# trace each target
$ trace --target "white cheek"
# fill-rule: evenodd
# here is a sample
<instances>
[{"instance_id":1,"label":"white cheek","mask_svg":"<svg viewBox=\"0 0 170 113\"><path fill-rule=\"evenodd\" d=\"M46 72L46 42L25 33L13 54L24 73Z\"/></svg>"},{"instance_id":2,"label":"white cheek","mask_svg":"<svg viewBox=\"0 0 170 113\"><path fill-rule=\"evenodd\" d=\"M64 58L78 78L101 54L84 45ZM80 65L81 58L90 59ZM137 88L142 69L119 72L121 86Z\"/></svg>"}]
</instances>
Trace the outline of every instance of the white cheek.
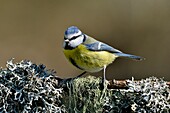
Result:
<instances>
[{"instance_id":1,"label":"white cheek","mask_svg":"<svg viewBox=\"0 0 170 113\"><path fill-rule=\"evenodd\" d=\"M83 36L80 37L70 41L69 44L70 46L75 47L81 44L82 42L83 44Z\"/></svg>"}]
</instances>

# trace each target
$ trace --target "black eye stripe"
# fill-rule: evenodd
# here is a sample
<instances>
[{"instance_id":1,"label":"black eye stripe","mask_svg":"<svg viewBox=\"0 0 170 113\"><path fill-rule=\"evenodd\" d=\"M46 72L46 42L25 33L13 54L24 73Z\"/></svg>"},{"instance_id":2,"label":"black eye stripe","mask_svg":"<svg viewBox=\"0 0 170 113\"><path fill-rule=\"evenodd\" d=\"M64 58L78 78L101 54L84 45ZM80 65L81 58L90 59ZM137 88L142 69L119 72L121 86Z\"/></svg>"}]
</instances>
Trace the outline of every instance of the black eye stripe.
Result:
<instances>
[{"instance_id":1,"label":"black eye stripe","mask_svg":"<svg viewBox=\"0 0 170 113\"><path fill-rule=\"evenodd\" d=\"M68 41L74 40L83 34L79 34L81 35L74 36L70 39L69 39L64 36L64 40L70 40ZM83 42L86 38L84 35Z\"/></svg>"},{"instance_id":2,"label":"black eye stripe","mask_svg":"<svg viewBox=\"0 0 170 113\"><path fill-rule=\"evenodd\" d=\"M80 36L82 35L76 35L78 36L74 36L70 39L68 40L70 41L75 39L79 37Z\"/></svg>"}]
</instances>

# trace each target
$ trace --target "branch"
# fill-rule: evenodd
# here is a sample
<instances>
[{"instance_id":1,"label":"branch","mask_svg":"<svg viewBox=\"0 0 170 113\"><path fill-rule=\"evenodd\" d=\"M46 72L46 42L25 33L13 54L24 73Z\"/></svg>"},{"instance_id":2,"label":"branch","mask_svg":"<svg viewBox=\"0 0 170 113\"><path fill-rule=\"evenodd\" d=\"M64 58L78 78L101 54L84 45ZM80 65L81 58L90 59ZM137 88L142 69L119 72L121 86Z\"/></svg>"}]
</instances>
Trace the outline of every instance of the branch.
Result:
<instances>
[{"instance_id":1,"label":"branch","mask_svg":"<svg viewBox=\"0 0 170 113\"><path fill-rule=\"evenodd\" d=\"M111 89L128 89L128 84L127 80L109 80L108 88ZM166 83L168 86L169 88L170 86L170 82L166 82ZM139 79L138 81L134 81L136 82L140 82Z\"/></svg>"}]
</instances>

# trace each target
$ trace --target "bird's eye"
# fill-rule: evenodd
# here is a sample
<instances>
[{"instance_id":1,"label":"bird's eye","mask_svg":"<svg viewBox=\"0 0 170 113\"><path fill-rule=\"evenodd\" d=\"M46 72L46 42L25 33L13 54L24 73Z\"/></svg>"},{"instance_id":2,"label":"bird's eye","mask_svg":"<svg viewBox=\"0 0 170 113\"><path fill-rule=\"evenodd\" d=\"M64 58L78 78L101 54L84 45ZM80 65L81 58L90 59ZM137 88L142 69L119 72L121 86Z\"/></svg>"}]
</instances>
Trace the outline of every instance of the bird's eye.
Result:
<instances>
[{"instance_id":1,"label":"bird's eye","mask_svg":"<svg viewBox=\"0 0 170 113\"><path fill-rule=\"evenodd\" d=\"M80 36L82 35L76 35L78 36L73 36L70 40L70 41L75 39L79 37Z\"/></svg>"}]
</instances>

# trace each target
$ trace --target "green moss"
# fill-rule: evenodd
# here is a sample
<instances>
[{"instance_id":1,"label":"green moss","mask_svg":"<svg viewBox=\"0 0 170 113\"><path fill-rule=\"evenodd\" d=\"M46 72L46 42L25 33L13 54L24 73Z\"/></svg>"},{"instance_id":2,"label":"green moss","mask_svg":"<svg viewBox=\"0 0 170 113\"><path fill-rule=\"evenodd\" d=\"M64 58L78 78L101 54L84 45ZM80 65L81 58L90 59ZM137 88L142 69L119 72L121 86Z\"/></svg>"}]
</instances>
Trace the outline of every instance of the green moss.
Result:
<instances>
[{"instance_id":1,"label":"green moss","mask_svg":"<svg viewBox=\"0 0 170 113\"><path fill-rule=\"evenodd\" d=\"M76 79L68 83L69 95L69 103L68 107L69 109L69 113L77 112L80 113L94 112L98 112L98 113L102 112L103 108L102 109L104 102L103 96L103 92L104 91L100 90L100 85L101 83L100 78L97 78L92 76L88 76L88 77ZM104 93L106 93L105 91Z\"/></svg>"}]
</instances>

